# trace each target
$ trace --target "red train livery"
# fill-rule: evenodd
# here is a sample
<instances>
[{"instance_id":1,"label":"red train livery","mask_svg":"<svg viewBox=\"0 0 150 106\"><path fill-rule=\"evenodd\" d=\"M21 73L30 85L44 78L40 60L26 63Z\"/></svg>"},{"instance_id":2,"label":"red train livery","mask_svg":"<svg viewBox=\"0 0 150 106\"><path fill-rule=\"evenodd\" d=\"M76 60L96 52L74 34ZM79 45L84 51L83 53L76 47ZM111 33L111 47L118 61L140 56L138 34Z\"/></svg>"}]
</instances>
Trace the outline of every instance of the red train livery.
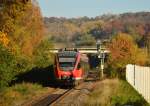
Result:
<instances>
[{"instance_id":1,"label":"red train livery","mask_svg":"<svg viewBox=\"0 0 150 106\"><path fill-rule=\"evenodd\" d=\"M61 50L58 50L60 51L56 54L55 59L54 71L56 79L62 83L60 84L71 84L75 85L79 83L84 77L84 70L81 66L81 55L76 49L70 50L65 49Z\"/></svg>"}]
</instances>

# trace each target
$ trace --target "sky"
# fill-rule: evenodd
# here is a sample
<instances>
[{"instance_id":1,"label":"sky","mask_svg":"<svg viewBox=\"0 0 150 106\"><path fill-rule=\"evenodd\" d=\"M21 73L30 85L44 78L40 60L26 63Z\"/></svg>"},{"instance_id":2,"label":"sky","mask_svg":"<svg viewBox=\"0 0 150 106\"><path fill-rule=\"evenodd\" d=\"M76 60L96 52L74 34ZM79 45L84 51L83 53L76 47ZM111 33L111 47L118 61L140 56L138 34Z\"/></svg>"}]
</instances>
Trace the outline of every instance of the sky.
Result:
<instances>
[{"instance_id":1,"label":"sky","mask_svg":"<svg viewBox=\"0 0 150 106\"><path fill-rule=\"evenodd\" d=\"M39 3L41 10L43 16L46 17L59 17L74 18L86 16L91 17L99 16L105 14L117 14L129 12L142 12L140 11L150 12L150 0L37 0Z\"/></svg>"}]
</instances>

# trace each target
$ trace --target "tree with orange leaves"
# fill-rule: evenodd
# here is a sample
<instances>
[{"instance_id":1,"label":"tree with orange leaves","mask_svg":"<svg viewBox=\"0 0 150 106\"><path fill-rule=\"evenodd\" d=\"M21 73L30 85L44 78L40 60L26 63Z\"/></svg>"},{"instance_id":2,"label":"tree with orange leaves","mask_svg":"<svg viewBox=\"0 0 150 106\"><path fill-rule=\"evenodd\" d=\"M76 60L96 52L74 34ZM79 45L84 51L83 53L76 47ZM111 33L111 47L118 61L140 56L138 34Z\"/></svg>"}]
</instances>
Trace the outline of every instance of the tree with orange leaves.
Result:
<instances>
[{"instance_id":1,"label":"tree with orange leaves","mask_svg":"<svg viewBox=\"0 0 150 106\"><path fill-rule=\"evenodd\" d=\"M137 45L135 43L133 39L130 35L124 33L120 33L116 35L112 40L110 45L109 46L109 50L111 51L111 55L108 63L111 68L111 70L115 77L117 75L118 77L123 73L124 76L124 70L123 70L127 64L137 64L142 65L146 64L147 60L147 51L146 53L143 49L139 49ZM119 71L119 75L118 73Z\"/></svg>"}]
</instances>

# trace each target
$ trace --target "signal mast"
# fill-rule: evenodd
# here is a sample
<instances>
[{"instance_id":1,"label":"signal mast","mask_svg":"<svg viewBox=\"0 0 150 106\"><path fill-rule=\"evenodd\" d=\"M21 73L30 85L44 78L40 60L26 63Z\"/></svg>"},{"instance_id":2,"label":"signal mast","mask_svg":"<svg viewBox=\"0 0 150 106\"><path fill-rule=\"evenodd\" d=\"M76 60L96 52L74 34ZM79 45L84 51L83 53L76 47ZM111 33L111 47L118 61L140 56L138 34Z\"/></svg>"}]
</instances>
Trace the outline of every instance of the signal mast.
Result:
<instances>
[{"instance_id":1,"label":"signal mast","mask_svg":"<svg viewBox=\"0 0 150 106\"><path fill-rule=\"evenodd\" d=\"M97 40L97 44L96 42L97 48L98 58L100 59L100 63L101 75L100 75L103 79L104 75L104 65L105 53L104 52L105 48L104 48L101 40Z\"/></svg>"}]
</instances>

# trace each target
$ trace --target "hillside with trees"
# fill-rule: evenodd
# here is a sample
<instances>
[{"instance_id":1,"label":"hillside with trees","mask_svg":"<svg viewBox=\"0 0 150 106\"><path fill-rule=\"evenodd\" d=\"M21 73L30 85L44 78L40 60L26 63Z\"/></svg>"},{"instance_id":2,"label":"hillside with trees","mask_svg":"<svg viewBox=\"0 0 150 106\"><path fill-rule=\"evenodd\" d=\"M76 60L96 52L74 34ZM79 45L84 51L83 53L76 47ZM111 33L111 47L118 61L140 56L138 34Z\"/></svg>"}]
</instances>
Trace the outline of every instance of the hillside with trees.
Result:
<instances>
[{"instance_id":1,"label":"hillside with trees","mask_svg":"<svg viewBox=\"0 0 150 106\"><path fill-rule=\"evenodd\" d=\"M61 17L60 18L54 17L49 17L51 18L46 17L44 18L44 22L47 29L48 34L52 40L53 40L56 42L67 42L65 41L76 42L74 43L81 41L82 43L82 40L80 40L80 37L85 36L91 35L91 39L93 39L93 37L96 39L111 39L113 35L114 35L121 32L124 33L130 34L138 44L141 47L149 47L150 44L148 43L150 38L150 20L149 22L150 16L150 12L138 12L136 13L126 13L117 15L109 14L104 15L95 17L95 18L84 17L78 18L71 18L69 19Z\"/></svg>"}]
</instances>

